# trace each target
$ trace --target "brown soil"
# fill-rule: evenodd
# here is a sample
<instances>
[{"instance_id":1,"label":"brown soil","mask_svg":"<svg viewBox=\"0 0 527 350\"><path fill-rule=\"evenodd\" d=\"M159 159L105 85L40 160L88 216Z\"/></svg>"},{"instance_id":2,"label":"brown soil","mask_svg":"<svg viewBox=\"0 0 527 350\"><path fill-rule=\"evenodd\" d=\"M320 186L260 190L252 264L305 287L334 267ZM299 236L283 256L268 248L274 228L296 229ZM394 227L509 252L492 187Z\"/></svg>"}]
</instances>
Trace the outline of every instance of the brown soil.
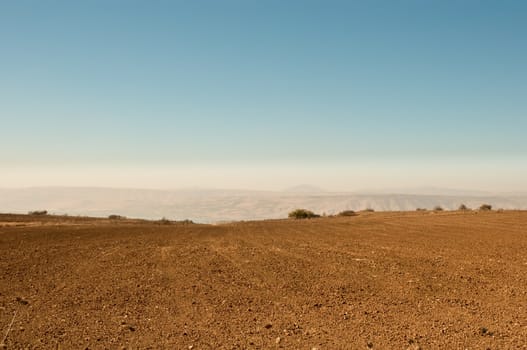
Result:
<instances>
[{"instance_id":1,"label":"brown soil","mask_svg":"<svg viewBox=\"0 0 527 350\"><path fill-rule=\"evenodd\" d=\"M0 215L0 343L6 333L5 346L9 349L146 349L267 349L272 348L307 349L527 349L527 212L467 212L363 213L355 217L264 221L219 225L161 224L124 220L119 221L16 216Z\"/></svg>"}]
</instances>

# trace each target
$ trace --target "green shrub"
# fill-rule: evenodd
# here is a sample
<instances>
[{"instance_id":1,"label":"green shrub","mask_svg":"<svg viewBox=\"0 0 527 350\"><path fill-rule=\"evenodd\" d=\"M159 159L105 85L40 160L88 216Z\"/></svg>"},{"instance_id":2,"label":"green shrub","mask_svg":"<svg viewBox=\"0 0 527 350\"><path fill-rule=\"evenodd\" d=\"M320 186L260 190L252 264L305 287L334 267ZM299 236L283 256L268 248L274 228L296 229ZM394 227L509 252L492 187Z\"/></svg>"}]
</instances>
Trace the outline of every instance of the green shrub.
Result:
<instances>
[{"instance_id":1,"label":"green shrub","mask_svg":"<svg viewBox=\"0 0 527 350\"><path fill-rule=\"evenodd\" d=\"M113 214L108 216L108 219L113 220L119 220L126 219L126 217L124 216Z\"/></svg>"},{"instance_id":2,"label":"green shrub","mask_svg":"<svg viewBox=\"0 0 527 350\"><path fill-rule=\"evenodd\" d=\"M292 211L288 214L289 218L300 219L306 219L320 217L320 215L318 215L309 210L305 209L297 209Z\"/></svg>"}]
</instances>

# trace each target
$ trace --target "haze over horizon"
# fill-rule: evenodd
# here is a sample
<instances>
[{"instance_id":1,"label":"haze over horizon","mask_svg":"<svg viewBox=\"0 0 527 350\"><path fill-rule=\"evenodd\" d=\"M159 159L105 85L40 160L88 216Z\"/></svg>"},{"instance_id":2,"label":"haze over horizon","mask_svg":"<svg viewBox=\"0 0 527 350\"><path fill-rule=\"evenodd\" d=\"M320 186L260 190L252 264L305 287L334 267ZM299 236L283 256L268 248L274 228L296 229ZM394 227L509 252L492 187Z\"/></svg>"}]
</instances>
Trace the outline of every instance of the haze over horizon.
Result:
<instances>
[{"instance_id":1,"label":"haze over horizon","mask_svg":"<svg viewBox=\"0 0 527 350\"><path fill-rule=\"evenodd\" d=\"M527 193L527 159L527 44L527 3L522 1L360 2L336 1L158 1L105 1L76 2L60 1L7 1L0 3L0 67L0 188L52 186L165 189L182 188L231 188L275 191L305 183L336 192L406 188L439 188L496 193Z\"/></svg>"},{"instance_id":2,"label":"haze over horizon","mask_svg":"<svg viewBox=\"0 0 527 350\"><path fill-rule=\"evenodd\" d=\"M24 214L36 210L46 210L51 214L60 214L105 217L116 214L134 218L159 219L163 217L178 220L190 219L196 222L207 223L229 221L275 219L286 218L289 212L298 208L307 208L321 214L335 214L345 210L359 210L371 208L377 211L414 211L418 208L432 209L439 205L446 210L457 210L461 203L471 208L478 208L483 204L490 204L496 209L527 209L527 194L496 195L491 193L465 192L441 189L434 191L424 189L420 194L404 193L349 193L320 191L316 188L302 186L284 191L254 191L232 190L191 189L181 190L159 190L115 188L36 187L21 189L0 189L0 207L3 212Z\"/></svg>"}]
</instances>

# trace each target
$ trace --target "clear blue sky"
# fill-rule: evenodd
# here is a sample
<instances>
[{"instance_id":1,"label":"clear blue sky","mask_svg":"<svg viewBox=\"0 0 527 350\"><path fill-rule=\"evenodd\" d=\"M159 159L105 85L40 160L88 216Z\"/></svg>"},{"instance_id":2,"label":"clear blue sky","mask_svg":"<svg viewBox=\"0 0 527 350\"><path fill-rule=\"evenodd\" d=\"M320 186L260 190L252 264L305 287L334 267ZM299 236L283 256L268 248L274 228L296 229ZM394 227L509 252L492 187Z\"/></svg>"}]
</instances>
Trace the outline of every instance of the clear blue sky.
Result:
<instances>
[{"instance_id":1,"label":"clear blue sky","mask_svg":"<svg viewBox=\"0 0 527 350\"><path fill-rule=\"evenodd\" d=\"M248 181L243 186L279 187L297 181L327 186L334 181L325 175L301 178L310 169L324 169L328 173L343 171L341 181L333 187L351 188L352 172L359 166L368 174L368 163L387 176L376 183L353 184L357 187L434 185L432 173L426 173L426 166L452 175L463 166L466 186L473 172L500 167L500 174L492 174L477 187L497 190L499 183L517 187L527 174L527 6L525 1L202 1L11 1L0 1L0 168L11 175L2 179L5 186L57 184L27 174L63 169L48 177L62 184L60 175L80 168L100 172L96 183L69 174L67 184L114 185L120 181L105 181L102 174L118 170L132 177L128 169L153 170L129 185L150 187L155 172L200 170L242 174L247 168L289 169L288 178ZM175 175L161 184L168 187L197 186L191 179ZM402 174L409 182L390 182L390 172L405 173L405 169L422 169L413 178ZM215 182L213 175L201 185L235 187L237 183ZM456 177L441 185L456 187ZM466 167L469 162L478 162L479 167Z\"/></svg>"}]
</instances>

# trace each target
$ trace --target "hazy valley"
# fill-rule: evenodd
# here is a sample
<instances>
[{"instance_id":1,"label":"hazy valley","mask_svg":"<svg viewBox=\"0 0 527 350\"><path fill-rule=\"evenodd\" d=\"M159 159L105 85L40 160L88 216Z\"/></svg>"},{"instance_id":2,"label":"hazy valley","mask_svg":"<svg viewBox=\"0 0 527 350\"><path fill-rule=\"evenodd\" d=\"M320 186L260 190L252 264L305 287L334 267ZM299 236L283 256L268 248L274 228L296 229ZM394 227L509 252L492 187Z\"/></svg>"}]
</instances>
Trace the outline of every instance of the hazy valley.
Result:
<instances>
[{"instance_id":1,"label":"hazy valley","mask_svg":"<svg viewBox=\"0 0 527 350\"><path fill-rule=\"evenodd\" d=\"M489 203L496 209L527 209L527 194L491 194L435 189L428 189L413 190L419 194L401 193L346 193L326 192L310 187L293 188L279 192L267 191L221 190L198 189L176 190L121 189L109 188L73 188L41 187L21 189L0 189L0 212L25 213L32 210L47 209L50 213L74 215L103 216L118 214L130 217L153 219L164 217L177 220L188 219L204 223L227 221L269 219L287 217L288 212L296 208L308 208L318 213L334 214L342 210L358 210L369 208L379 211L410 211L420 208L431 209L437 205L445 209L456 209L462 202L470 208L477 208L483 203Z\"/></svg>"}]
</instances>

